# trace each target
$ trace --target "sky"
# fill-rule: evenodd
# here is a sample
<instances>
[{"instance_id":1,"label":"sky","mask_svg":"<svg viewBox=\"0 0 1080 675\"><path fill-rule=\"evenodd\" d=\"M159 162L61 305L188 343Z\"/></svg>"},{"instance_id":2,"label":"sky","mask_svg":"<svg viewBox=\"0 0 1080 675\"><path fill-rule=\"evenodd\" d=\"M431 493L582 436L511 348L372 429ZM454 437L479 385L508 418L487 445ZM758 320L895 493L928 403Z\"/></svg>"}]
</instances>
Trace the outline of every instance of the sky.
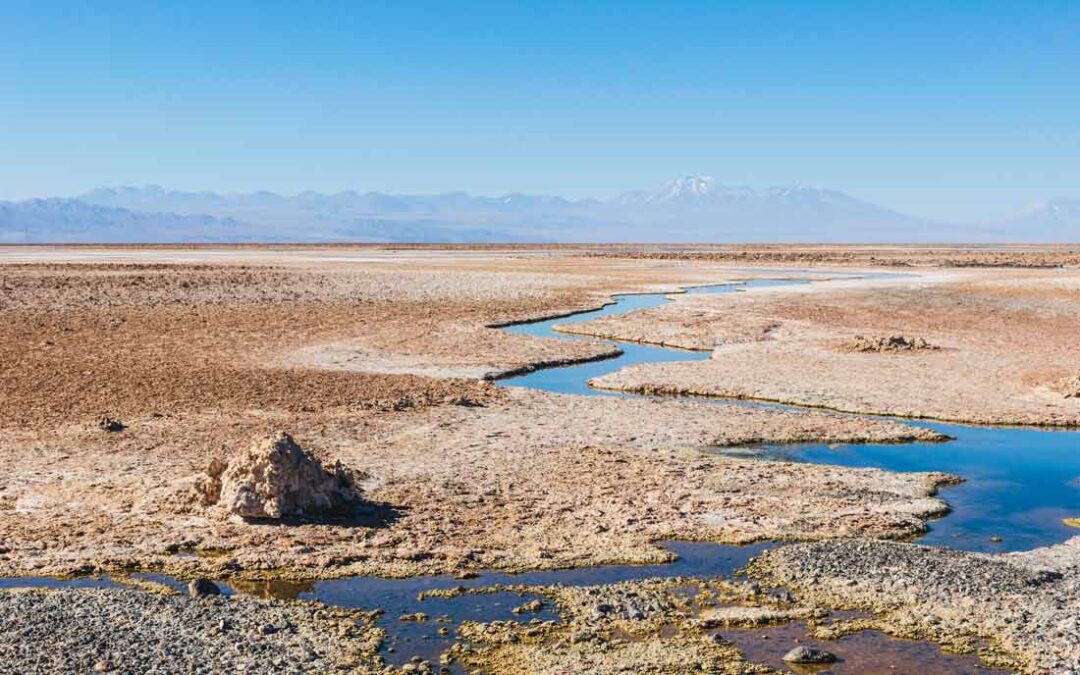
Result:
<instances>
[{"instance_id":1,"label":"sky","mask_svg":"<svg viewBox=\"0 0 1080 675\"><path fill-rule=\"evenodd\" d=\"M423 193L462 190L484 195L516 192L605 197L686 175L710 175L732 185L821 185L916 215L958 221L996 218L1051 197L1080 198L1080 1L998 2L766 2L404 2L186 2L4 0L0 10L0 199L72 195L100 186L155 184L187 190L300 192L349 190Z\"/></svg>"}]
</instances>

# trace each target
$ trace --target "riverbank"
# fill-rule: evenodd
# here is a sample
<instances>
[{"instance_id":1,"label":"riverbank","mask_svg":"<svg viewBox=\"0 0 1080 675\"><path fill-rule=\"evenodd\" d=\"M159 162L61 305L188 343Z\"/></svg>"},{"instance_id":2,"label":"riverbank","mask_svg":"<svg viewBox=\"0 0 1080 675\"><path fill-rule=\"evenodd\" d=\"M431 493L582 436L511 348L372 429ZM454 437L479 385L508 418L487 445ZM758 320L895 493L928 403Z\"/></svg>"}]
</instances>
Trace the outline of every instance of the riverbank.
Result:
<instances>
[{"instance_id":1,"label":"riverbank","mask_svg":"<svg viewBox=\"0 0 1080 675\"><path fill-rule=\"evenodd\" d=\"M351 575L469 574L489 570L553 570L614 563L654 563L672 559L656 542L671 538L732 542L912 537L949 510L937 490L959 479L937 470L905 473L758 458L763 448L919 442L918 451L948 454L950 444L934 430L890 420L811 411L605 396L568 396L502 387L477 379L546 363L574 362L611 354L612 346L599 340L540 337L492 327L602 306L618 292L669 292L683 287L800 274L691 259L591 256L587 250L442 250L329 247L288 249L4 249L0 272L0 368L8 386L0 400L1 456L9 470L0 488L0 571L7 575L153 570L226 579L343 579ZM985 419L1066 419L1073 404L1063 366L1073 355L1065 336L1076 317L1073 272L948 270L912 279L820 282L807 289L766 289L716 296L690 294L640 315L610 316L594 333L701 348L719 344L713 358L687 366L665 363L679 392L731 387L745 371L813 397L857 401L872 412L884 399L865 396L860 381L905 402L972 412L997 389ZM208 469L281 429L325 464L349 467L377 518L363 522L245 523L191 497ZM589 658L599 672L638 667L678 668L692 654L735 672L756 672L730 642L718 642L691 622L678 629L634 617L603 641L578 641L560 654L545 652L544 630L569 641L577 618L560 604L565 626L494 625L488 613L461 630L458 656L496 672L557 672L566 659ZM1047 672L1030 654L1045 645L1061 664L1076 658L1033 622L1020 640L992 621L974 632L997 646L987 654L1025 672ZM946 600L897 594L879 628L896 612L994 594L993 579L967 573L966 554L944 551L941 569L959 569L963 593ZM784 583L799 589L781 621L801 620L846 604L840 592L806 593L802 575L785 572ZM860 588L873 583L873 570L855 564L836 581ZM896 354L876 334L902 330L916 347ZM726 349L775 349L779 344L791 354L749 352L717 367ZM739 596L744 606L778 609L774 600ZM1037 407L1016 389L1026 387L1054 405ZM1024 323L1049 335L1023 343ZM951 630L921 635L955 646ZM970 375L982 352L991 375ZM1052 556L1067 567L1073 553L1067 547ZM919 585L915 563L901 584ZM918 366L934 357L960 366ZM717 454L717 448L750 449L751 454ZM641 365L611 378L636 377ZM949 316L944 333L929 330Z\"/></svg>"}]
</instances>

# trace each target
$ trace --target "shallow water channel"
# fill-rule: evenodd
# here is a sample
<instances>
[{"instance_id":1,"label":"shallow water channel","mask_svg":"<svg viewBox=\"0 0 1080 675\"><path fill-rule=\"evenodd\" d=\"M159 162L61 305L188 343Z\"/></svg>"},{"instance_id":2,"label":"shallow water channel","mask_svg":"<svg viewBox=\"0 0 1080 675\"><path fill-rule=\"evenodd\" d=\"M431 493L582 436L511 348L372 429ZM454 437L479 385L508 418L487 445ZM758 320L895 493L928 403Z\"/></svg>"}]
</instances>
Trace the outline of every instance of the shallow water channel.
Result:
<instances>
[{"instance_id":1,"label":"shallow water channel","mask_svg":"<svg viewBox=\"0 0 1080 675\"><path fill-rule=\"evenodd\" d=\"M1063 524L1061 518L1080 515L1080 432L1012 427L983 427L896 419L900 421L929 427L956 439L945 443L885 445L860 444L838 445L814 444L764 447L749 453L786 460L858 467L875 467L897 472L942 471L964 476L965 483L944 489L941 494L954 510L948 516L934 522L920 543L973 551L994 552L1025 550L1061 542L1080 532ZM552 392L597 396L629 395L589 388L588 380L635 364L665 361L708 360L712 354L707 351L691 351L612 340L624 353L614 358L537 371L502 381L509 386L523 386ZM508 327L507 331L540 337L568 339L596 339L555 331L554 325L568 325L666 304L670 299L667 294L617 295L613 303L596 311ZM740 284L694 287L687 293L711 293L752 292L755 288L811 282L805 278L751 280ZM759 403L695 397L664 397L711 402L720 405L764 405Z\"/></svg>"},{"instance_id":2,"label":"shallow water channel","mask_svg":"<svg viewBox=\"0 0 1080 675\"><path fill-rule=\"evenodd\" d=\"M941 493L955 510L934 524L920 542L976 551L1019 550L1061 542L1072 534L1059 520L1065 515L1080 515L1080 488L1073 481L1080 473L1080 435L1076 432L980 427L918 422L957 439L943 444L881 445L801 445L751 449L751 454L780 459L904 471L946 471L964 476L968 482ZM770 544L739 547L706 543L664 542L680 559L664 565L616 565L582 569L511 574L490 571L470 580L441 575L396 580L370 577L295 583L281 581L220 583L225 592L288 599L318 600L332 605L385 610L378 622L389 634L383 652L387 663L401 665L415 655L437 664L439 655L454 642L455 627L463 621L559 619L549 604L537 613L514 614L513 609L538 596L507 591L418 600L418 593L461 586L468 589L505 585L592 585L660 577L729 577ZM723 637L738 645L751 660L784 669L780 657L798 641L831 650L841 658L828 672L861 674L906 672L959 673L1003 673L982 667L973 656L945 656L934 644L892 639L869 630L831 643L807 640L803 624L745 630L721 631ZM709 359L710 352L681 350L612 340L623 352L614 358L540 370L500 381L503 385L590 396L630 396L589 388L587 380L637 363ZM670 301L668 294L616 295L612 303L598 310L504 328L510 332L559 339L597 339L553 331L552 327L658 306ZM26 577L0 580L0 587L112 587L120 584L110 578L60 579ZM784 271L804 278L751 280L743 283L689 288L688 293L748 292L766 286L811 283L809 272ZM184 583L163 575L137 575L181 589ZM428 615L428 621L400 621L398 617L419 612ZM755 405L759 404L687 397L720 405ZM456 664L450 664L449 673L465 672Z\"/></svg>"}]
</instances>

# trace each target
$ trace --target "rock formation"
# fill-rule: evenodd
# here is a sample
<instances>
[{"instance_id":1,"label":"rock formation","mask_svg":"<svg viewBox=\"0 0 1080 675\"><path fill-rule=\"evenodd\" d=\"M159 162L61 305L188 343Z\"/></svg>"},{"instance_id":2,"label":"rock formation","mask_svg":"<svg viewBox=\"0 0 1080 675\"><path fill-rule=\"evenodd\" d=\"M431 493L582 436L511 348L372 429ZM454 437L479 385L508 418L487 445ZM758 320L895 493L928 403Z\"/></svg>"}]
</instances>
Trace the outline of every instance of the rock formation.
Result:
<instances>
[{"instance_id":1,"label":"rock formation","mask_svg":"<svg viewBox=\"0 0 1080 675\"><path fill-rule=\"evenodd\" d=\"M845 342L842 346L845 351L862 352L905 352L935 350L941 349L920 337L910 337L902 335L893 335L885 337L866 337L862 335L857 335L853 338Z\"/></svg>"},{"instance_id":2,"label":"rock formation","mask_svg":"<svg viewBox=\"0 0 1080 675\"><path fill-rule=\"evenodd\" d=\"M226 462L216 461L210 465L201 487L203 502L208 505L217 504L230 514L248 520L274 520L349 515L363 502L353 474L337 463L332 471L327 471L318 460L300 448L288 433L280 432L254 444Z\"/></svg>"}]
</instances>

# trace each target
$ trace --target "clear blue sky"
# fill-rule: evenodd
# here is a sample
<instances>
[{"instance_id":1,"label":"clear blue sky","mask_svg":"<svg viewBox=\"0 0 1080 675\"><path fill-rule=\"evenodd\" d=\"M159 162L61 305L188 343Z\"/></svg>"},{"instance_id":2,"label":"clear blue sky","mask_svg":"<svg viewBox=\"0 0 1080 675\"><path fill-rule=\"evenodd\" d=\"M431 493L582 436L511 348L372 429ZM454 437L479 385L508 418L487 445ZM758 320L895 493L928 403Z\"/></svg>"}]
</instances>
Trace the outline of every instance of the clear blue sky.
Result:
<instances>
[{"instance_id":1,"label":"clear blue sky","mask_svg":"<svg viewBox=\"0 0 1080 675\"><path fill-rule=\"evenodd\" d=\"M1052 195L1080 198L1080 2L503 2L415 3L401 2L64 2L5 0L0 15L0 198L74 194L101 185L156 183L178 189L432 192L461 189L486 195L515 191L602 197L687 174L710 174L725 182L754 185L819 184L920 215L963 220L995 216Z\"/></svg>"}]
</instances>

